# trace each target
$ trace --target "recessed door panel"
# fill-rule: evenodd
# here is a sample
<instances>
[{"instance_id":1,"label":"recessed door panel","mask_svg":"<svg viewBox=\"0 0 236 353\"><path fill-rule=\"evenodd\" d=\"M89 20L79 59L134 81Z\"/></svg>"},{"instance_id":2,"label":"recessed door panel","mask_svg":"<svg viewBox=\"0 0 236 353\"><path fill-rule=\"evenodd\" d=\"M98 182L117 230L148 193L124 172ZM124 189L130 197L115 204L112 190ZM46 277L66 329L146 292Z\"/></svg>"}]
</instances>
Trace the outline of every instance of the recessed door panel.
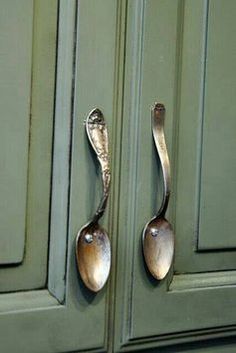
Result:
<instances>
[{"instance_id":1,"label":"recessed door panel","mask_svg":"<svg viewBox=\"0 0 236 353\"><path fill-rule=\"evenodd\" d=\"M235 74L236 70L236 47L235 26L236 6L234 0L223 2L218 0L209 2L207 13L206 44L204 100L203 111L203 126L201 186L200 207L200 218L198 248L203 250L210 249L236 248L236 243L236 137L236 78Z\"/></svg>"},{"instance_id":2,"label":"recessed door panel","mask_svg":"<svg viewBox=\"0 0 236 353\"><path fill-rule=\"evenodd\" d=\"M28 154L30 119L32 56L33 14L33 1L24 0L23 2L15 1L8 2L6 1L1 2L0 21L0 78L0 112L1 118L0 141L0 193L1 197L0 210L0 264L18 263L23 260L23 256L25 243L26 223L27 176L28 174Z\"/></svg>"},{"instance_id":3,"label":"recessed door panel","mask_svg":"<svg viewBox=\"0 0 236 353\"><path fill-rule=\"evenodd\" d=\"M0 70L1 74L0 87L1 92L0 99L1 130L0 135L0 161L1 165L0 180L0 264L4 265L0 270L0 292L6 292L44 287L46 283L49 233L49 221L51 182L52 147L54 102L55 72L57 29L57 1L38 1L26 0L22 2L14 1L0 1L1 32L0 41Z\"/></svg>"},{"instance_id":4,"label":"recessed door panel","mask_svg":"<svg viewBox=\"0 0 236 353\"><path fill-rule=\"evenodd\" d=\"M231 14L236 11L235 2L230 1L226 4L221 1L204 1L195 9L196 13L194 17L192 12L193 5L191 1L187 1L184 11L183 33L181 43L181 70L178 80L180 89L177 93L179 105L178 118L178 153L175 178L176 186L176 242L175 271L180 273L214 271L221 270L234 270L236 266L236 253L234 249L234 217L231 217L236 211L233 199L228 198L229 194L233 195L235 179L234 152L230 151L235 143L233 136L234 123L234 103L230 104L235 87L235 80L232 71L235 64L233 59L235 48L232 40L229 56L225 53L219 53L221 47L226 45L223 38L232 28ZM225 121L223 126L218 127L223 111L225 111ZM221 72L222 78L222 88L215 83ZM222 6L224 7L224 15L220 15ZM221 31L221 41L217 31ZM226 165L232 158L232 164ZM220 17L218 22L215 17ZM225 65L227 59L229 65ZM218 103L223 98L222 103Z\"/></svg>"}]
</instances>

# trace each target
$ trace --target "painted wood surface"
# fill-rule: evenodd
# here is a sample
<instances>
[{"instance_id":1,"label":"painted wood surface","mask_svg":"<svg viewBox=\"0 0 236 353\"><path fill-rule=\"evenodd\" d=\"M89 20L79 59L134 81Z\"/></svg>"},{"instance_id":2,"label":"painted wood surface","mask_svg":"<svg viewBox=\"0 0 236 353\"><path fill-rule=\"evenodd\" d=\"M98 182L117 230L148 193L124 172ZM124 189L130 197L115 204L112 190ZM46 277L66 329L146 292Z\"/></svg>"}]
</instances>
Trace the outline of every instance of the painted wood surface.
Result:
<instances>
[{"instance_id":1,"label":"painted wood surface","mask_svg":"<svg viewBox=\"0 0 236 353\"><path fill-rule=\"evenodd\" d=\"M115 339L116 350L132 351L143 350L153 347L153 351L159 351L158 347L196 341L235 334L235 273L236 261L235 252L216 251L204 252L197 251L197 240L199 213L199 167L201 152L201 129L203 85L206 81L203 56L205 48L205 21L209 1L150 1L128 1L127 12L127 29L123 124L119 222L119 230L116 296L116 314ZM176 252L173 268L166 280L158 283L150 276L144 264L141 245L141 238L144 225L155 213L158 207L162 190L162 178L150 129L150 107L155 100L165 104L167 110L165 128L172 169L172 189L171 204L168 217L173 223L176 235ZM184 351L184 346L176 347L169 351ZM217 348L213 346L204 350L215 352ZM213 239L211 235L207 233L208 239ZM222 175L220 169L217 175Z\"/></svg>"},{"instance_id":2,"label":"painted wood surface","mask_svg":"<svg viewBox=\"0 0 236 353\"><path fill-rule=\"evenodd\" d=\"M209 160L207 148L199 148L215 140L202 138L201 132L207 130L202 120L203 88L207 81L205 53L207 22L211 6L216 6L213 12L221 9L223 1L191 0L116 0L57 1L35 0L34 5L32 108L28 184L28 207L26 249L23 265L13 268L2 267L0 274L0 287L5 293L0 294L0 351L10 353L129 352L169 352L234 353L236 345L235 338L236 331L235 286L235 251L226 251L228 240L221 244L223 250L213 251L219 244L210 233L200 233L199 216L201 176L198 168L204 159ZM110 281L96 296L86 289L77 273L74 250L75 238L80 227L88 221L96 208L101 192L101 182L97 164L85 135L84 120L90 110L97 106L102 110L108 123L112 168L112 187L108 210L102 221L112 240L112 265ZM176 234L176 252L173 267L165 281L157 282L150 277L144 265L141 246L141 236L144 225L155 213L161 200L162 178L152 138L150 122L150 106L157 100L163 102L167 108L165 130L172 169L172 194L168 218L173 223ZM200 251L201 246L199 239L203 239L211 251ZM207 48L211 48L211 40L209 35ZM230 0L227 6L236 6Z\"/></svg>"},{"instance_id":3,"label":"painted wood surface","mask_svg":"<svg viewBox=\"0 0 236 353\"><path fill-rule=\"evenodd\" d=\"M13 58L14 63L19 59L23 67L27 63L27 73L21 83L17 80L15 89L18 94L16 103L12 96L11 110L17 110L18 101L27 99L22 95L26 95L24 81L30 80L30 84L27 98L28 110L23 118L26 125L21 126L22 131L26 136L19 136L20 131L17 127L20 122L18 121L12 130L8 132L8 140L12 139L11 132L20 137L12 140L12 150L18 150L18 144L20 143L18 152L23 152L21 146L27 139L27 148L21 157L27 162L26 186L20 191L26 195L21 200L15 192L16 201L20 206L26 198L25 211L22 215L23 235L25 240L23 258L19 266L6 266L0 272L0 292L6 292L44 287L47 277L47 272L49 228L49 222L51 175L53 122L54 102L55 68L57 27L57 0L49 1L24 1L25 6L16 1L11 2L3 1L3 8L13 11L15 3L15 10L22 19L14 24L14 30L12 35L18 43L18 32L26 26L25 33L21 33L22 37L22 44L26 41L30 47L26 53L24 49L24 56L19 50L19 56ZM20 159L11 167L17 178L14 180L21 180L21 174L24 167ZM8 117L8 124L17 118L17 111L15 116ZM16 245L21 241L21 235L18 233L13 236L18 239ZM11 216L12 210L9 204L5 211ZM15 228L19 225L16 219L11 218ZM25 15L27 19L26 24L22 24ZM24 15L24 6L26 11ZM19 76L21 71L19 68Z\"/></svg>"},{"instance_id":4,"label":"painted wood surface","mask_svg":"<svg viewBox=\"0 0 236 353\"><path fill-rule=\"evenodd\" d=\"M26 0L21 3L17 1L13 1L9 3L5 1L1 3L0 20L0 30L2 34L0 37L0 102L1 111L0 148L0 193L1 197L0 210L0 264L20 263L23 259L25 242L26 220L27 181L28 167L28 152L30 120L31 79L32 61L33 8L33 2Z\"/></svg>"},{"instance_id":5,"label":"painted wood surface","mask_svg":"<svg viewBox=\"0 0 236 353\"><path fill-rule=\"evenodd\" d=\"M236 39L233 34L235 30L236 5L234 0L224 2L218 0L216 1L209 1L207 12L205 75L203 118L202 155L201 180L200 219L199 231L198 248L203 250L210 249L236 248L236 205L235 201L236 197L236 140L235 136L236 128L236 103L235 99L236 93Z\"/></svg>"},{"instance_id":6,"label":"painted wood surface","mask_svg":"<svg viewBox=\"0 0 236 353\"><path fill-rule=\"evenodd\" d=\"M109 127L111 150L113 144L114 118L113 114L115 97L115 70L117 3L109 1L95 2L91 0L79 2L73 1L60 1L58 14L60 21L57 41L52 35L54 45L58 42L58 61L55 102L54 149L52 184L52 207L58 207L58 202L62 203L59 208L51 210L51 231L48 278L42 289L25 292L2 294L3 301L9 302L5 305L0 303L0 328L1 334L0 351L32 353L92 351L107 352L108 339L108 286L96 296L86 290L77 274L74 250L75 238L79 229L90 217L97 205L101 183L98 167L89 146L84 128L84 120L89 111L95 106L101 107ZM57 3L39 0L38 6L45 6L46 14ZM107 229L112 215L107 213L102 222ZM44 121L43 126L46 135L52 132ZM39 103L42 120L45 105ZM39 85L42 77L42 72L36 81ZM44 44L48 36L45 27ZM44 189L50 198L50 189ZM38 174L34 178L42 179L42 175ZM53 113L49 122L53 124ZM68 91L64 95L63 90L67 87ZM54 23L51 17L50 25ZM43 211L48 214L46 207ZM62 147L63 153L59 154Z\"/></svg>"},{"instance_id":7,"label":"painted wood surface","mask_svg":"<svg viewBox=\"0 0 236 353\"><path fill-rule=\"evenodd\" d=\"M222 183L222 190L218 191L213 181L207 180L201 172L203 159L205 166L212 164L211 157L205 148L201 148L205 131L204 119L212 119L209 114L203 116L204 106L204 94L211 95L213 101L217 87L208 86L206 60L206 48L211 47L210 38L206 44L207 21L210 3L206 1L198 2L186 1L182 14L183 32L180 42L182 48L180 64L178 100L179 109L177 118L178 132L176 175L175 174L176 192L175 229L177 234L176 241L175 271L179 273L198 272L235 269L236 252L232 250L228 252L224 251L231 245L227 242L229 231L224 221L220 227L225 227L226 232L222 236L222 248L215 251L198 251L198 239L212 240L212 246L214 250L214 243L220 237L213 230L214 226L209 218L214 216L208 206L209 215L202 218L203 212L201 201L205 198L202 194L203 188L208 195L214 184L215 193L214 200L219 204L218 194L223 195L226 185ZM214 180L227 177L224 170L219 168ZM221 216L215 219L217 225L221 223ZM201 231L209 227L209 232L201 234ZM208 146L213 143L213 139L207 139ZM214 159L220 153L216 147ZM228 107L230 115L232 107ZM224 26L230 25L227 21ZM205 84L207 89L205 94ZM215 141L216 145L220 143ZM223 214L228 211L224 210Z\"/></svg>"}]
</instances>

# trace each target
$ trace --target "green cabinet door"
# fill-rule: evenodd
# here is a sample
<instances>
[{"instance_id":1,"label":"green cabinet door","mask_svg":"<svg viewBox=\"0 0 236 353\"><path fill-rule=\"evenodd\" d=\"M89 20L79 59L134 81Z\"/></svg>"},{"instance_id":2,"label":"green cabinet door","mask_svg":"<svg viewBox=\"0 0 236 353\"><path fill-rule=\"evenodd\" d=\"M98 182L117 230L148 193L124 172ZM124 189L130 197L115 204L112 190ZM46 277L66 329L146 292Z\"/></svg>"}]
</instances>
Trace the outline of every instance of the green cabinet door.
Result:
<instances>
[{"instance_id":1,"label":"green cabinet door","mask_svg":"<svg viewBox=\"0 0 236 353\"><path fill-rule=\"evenodd\" d=\"M0 0L0 198L0 353L8 353L137 352L234 353L236 349L236 242L235 232L236 118L236 51L235 28L236 0L59 0ZM108 231L112 244L112 266L109 282L99 293L95 294L86 289L77 273L75 257L75 240L78 230L91 218L101 196L100 173L85 133L84 121L88 113L96 106L102 110L108 125L111 156L112 186L107 211L101 223ZM167 218L172 222L175 232L175 255L172 267L167 277L160 282L152 278L145 266L142 252L141 239L143 228L155 213L161 201L163 189L161 171L151 132L150 108L156 100L166 105L165 131L172 171L172 192Z\"/></svg>"},{"instance_id":2,"label":"green cabinet door","mask_svg":"<svg viewBox=\"0 0 236 353\"><path fill-rule=\"evenodd\" d=\"M0 245L0 352L5 353L42 353L100 351L107 352L108 338L108 286L96 295L86 290L77 274L74 249L77 232L89 219L95 210L100 194L100 176L85 134L84 120L91 109L97 106L103 111L109 126L111 149L114 126L115 77L117 3L112 1L80 1L32 0L14 1L0 0L0 54L1 78L0 82L1 168L0 182L1 210ZM108 228L110 216L108 212L102 223Z\"/></svg>"},{"instance_id":3,"label":"green cabinet door","mask_svg":"<svg viewBox=\"0 0 236 353\"><path fill-rule=\"evenodd\" d=\"M226 1L217 0L203 1L188 0L184 1L161 0L127 1L127 33L125 51L123 131L122 135L119 228L117 266L115 344L115 351L172 352L206 352L232 352L236 350L234 340L236 325L236 294L235 290L236 258L235 244L236 238L235 216L236 212L235 195L236 165L235 161L236 139L236 107L235 103L236 87L236 53L235 30L236 2L232 0ZM151 276L145 266L142 253L141 238L144 226L156 212L162 196L162 176L151 132L150 107L156 101L164 103L166 107L165 129L172 170L172 193L168 216L175 230L175 256L172 269L165 280L157 281ZM230 336L229 341L221 338Z\"/></svg>"}]
</instances>

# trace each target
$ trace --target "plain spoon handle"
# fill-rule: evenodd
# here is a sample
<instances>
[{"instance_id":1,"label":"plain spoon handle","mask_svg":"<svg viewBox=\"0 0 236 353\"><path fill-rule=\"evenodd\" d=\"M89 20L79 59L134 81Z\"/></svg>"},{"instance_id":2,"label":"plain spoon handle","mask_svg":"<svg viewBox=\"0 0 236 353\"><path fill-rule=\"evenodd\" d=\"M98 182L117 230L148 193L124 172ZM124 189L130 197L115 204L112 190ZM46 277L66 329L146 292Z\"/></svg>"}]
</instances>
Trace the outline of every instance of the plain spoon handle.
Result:
<instances>
[{"instance_id":1,"label":"plain spoon handle","mask_svg":"<svg viewBox=\"0 0 236 353\"><path fill-rule=\"evenodd\" d=\"M168 154L165 139L164 130L165 108L164 104L159 103L155 103L155 105L152 109L152 115L151 113L152 123L152 130L155 143L156 147L160 160L162 169L164 185L164 190L162 202L159 210L156 216L163 216L164 218L167 209L170 195L170 166Z\"/></svg>"},{"instance_id":2,"label":"plain spoon handle","mask_svg":"<svg viewBox=\"0 0 236 353\"><path fill-rule=\"evenodd\" d=\"M86 129L87 135L92 146L96 154L101 167L102 178L103 186L103 194L99 205L93 217L92 221L96 222L101 218L105 211L109 194L111 176L110 169L109 161L108 140L108 135L107 126L102 112L98 108L94 108L89 114L86 120Z\"/></svg>"}]
</instances>

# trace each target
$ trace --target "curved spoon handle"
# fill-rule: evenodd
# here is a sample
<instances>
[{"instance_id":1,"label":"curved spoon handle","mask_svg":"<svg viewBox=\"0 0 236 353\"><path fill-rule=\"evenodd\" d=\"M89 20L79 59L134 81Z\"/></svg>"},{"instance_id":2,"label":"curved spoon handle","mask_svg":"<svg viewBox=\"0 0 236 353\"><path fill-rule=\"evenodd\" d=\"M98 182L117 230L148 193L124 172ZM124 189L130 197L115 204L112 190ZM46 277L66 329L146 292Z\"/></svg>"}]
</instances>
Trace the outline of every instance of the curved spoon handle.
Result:
<instances>
[{"instance_id":1,"label":"curved spoon handle","mask_svg":"<svg viewBox=\"0 0 236 353\"><path fill-rule=\"evenodd\" d=\"M108 137L107 126L103 114L98 108L94 108L89 114L86 120L86 129L87 135L92 146L96 154L101 167L103 187L103 195L100 202L92 221L96 222L101 218L104 212L106 207L109 194L111 176L109 162L108 141Z\"/></svg>"},{"instance_id":2,"label":"curved spoon handle","mask_svg":"<svg viewBox=\"0 0 236 353\"><path fill-rule=\"evenodd\" d=\"M164 131L165 105L159 103L155 103L155 105L152 109L151 117L152 119L152 130L155 143L160 160L162 169L164 185L164 192L161 206L156 216L163 216L164 218L167 209L170 195L170 166L168 154L165 140Z\"/></svg>"}]
</instances>

